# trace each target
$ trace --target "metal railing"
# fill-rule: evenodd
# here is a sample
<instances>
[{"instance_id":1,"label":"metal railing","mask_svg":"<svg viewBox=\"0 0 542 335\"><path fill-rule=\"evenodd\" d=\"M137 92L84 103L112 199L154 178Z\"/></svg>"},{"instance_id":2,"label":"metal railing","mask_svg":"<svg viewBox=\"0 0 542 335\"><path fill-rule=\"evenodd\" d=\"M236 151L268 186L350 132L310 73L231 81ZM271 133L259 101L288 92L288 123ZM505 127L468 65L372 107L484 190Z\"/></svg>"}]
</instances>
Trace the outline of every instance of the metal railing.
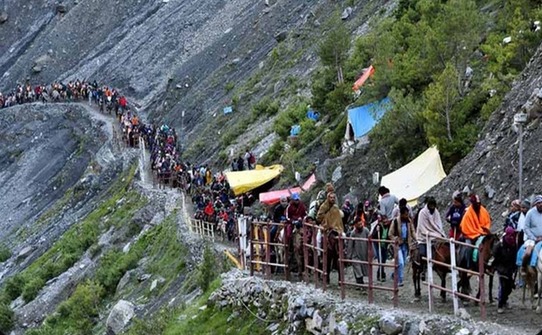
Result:
<instances>
[{"instance_id":1,"label":"metal railing","mask_svg":"<svg viewBox=\"0 0 542 335\"><path fill-rule=\"evenodd\" d=\"M485 284L484 278L485 272L484 260L482 256L482 244L478 247L470 244L458 241L453 238L447 239L427 237L426 236L427 256L425 259L427 262L427 280L429 307L429 312L433 313L433 302L432 289L437 289L452 294L454 314L459 316L459 298L470 300L478 303L480 307L481 319L485 321L486 317ZM474 249L478 249L478 271L475 271L457 266L456 251L456 245L458 245ZM469 295L459 292L457 286L458 286L457 277L461 272L479 277L479 298L473 297ZM452 288L449 289L433 283L433 264L443 267L449 268L451 272ZM450 242L450 264L438 261L433 259L432 244L434 240L439 240L443 242Z\"/></svg>"},{"instance_id":2,"label":"metal railing","mask_svg":"<svg viewBox=\"0 0 542 335\"><path fill-rule=\"evenodd\" d=\"M250 271L251 277L257 271L263 273L267 279L271 278L272 269L275 269L275 273L279 269L284 269L285 279L289 281L289 242L285 234L283 241L279 242L271 241L271 227L278 227L276 234L280 234L280 229L286 228L286 225L281 223L252 221L250 225ZM275 254L275 261L271 261L271 254L273 250ZM282 262L279 261L280 256L282 256Z\"/></svg>"},{"instance_id":3,"label":"metal railing","mask_svg":"<svg viewBox=\"0 0 542 335\"><path fill-rule=\"evenodd\" d=\"M369 303L374 303L374 290L387 291L393 292L393 303L394 307L398 307L399 302L398 295L399 290L398 286L399 270L398 257L399 247L397 239L394 241L378 239L355 237L348 237L338 236L339 248L339 263L342 280L339 281L341 293L341 298L345 299L345 291L347 286L366 288L367 290ZM368 266L368 284L362 284L346 281L345 274L345 264L359 264ZM357 241L367 243L368 254L367 257L367 261L358 260L345 258L345 252L344 241ZM384 263L387 261L385 260L374 263L374 258L373 243L393 243L394 259L393 264ZM388 268L393 268L394 272L393 279L393 286L391 287L382 286L374 284L373 273L373 266ZM378 259L382 258L379 255Z\"/></svg>"},{"instance_id":4,"label":"metal railing","mask_svg":"<svg viewBox=\"0 0 542 335\"><path fill-rule=\"evenodd\" d=\"M309 272L312 272L314 285L317 286L320 284L323 290L326 291L327 265L327 239L323 239L322 247L318 247L318 242L317 238L319 231L323 237L323 229L321 226L313 224L307 222L303 222L303 242L304 274L304 282L310 282ZM309 231L311 238L310 237L311 243L309 243ZM312 258L312 266L311 264L309 256ZM322 265L320 268L320 260ZM318 257L320 253L322 256Z\"/></svg>"}]
</instances>

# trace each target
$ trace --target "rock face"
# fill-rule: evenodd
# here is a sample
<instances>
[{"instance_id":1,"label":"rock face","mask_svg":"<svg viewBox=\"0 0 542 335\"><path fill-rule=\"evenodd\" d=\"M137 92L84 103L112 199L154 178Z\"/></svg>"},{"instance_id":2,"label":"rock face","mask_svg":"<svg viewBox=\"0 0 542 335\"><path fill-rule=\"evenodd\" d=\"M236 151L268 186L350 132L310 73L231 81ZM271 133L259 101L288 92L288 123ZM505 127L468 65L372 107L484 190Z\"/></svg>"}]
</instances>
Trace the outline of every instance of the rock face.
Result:
<instances>
[{"instance_id":1,"label":"rock face","mask_svg":"<svg viewBox=\"0 0 542 335\"><path fill-rule=\"evenodd\" d=\"M113 308L108 317L106 323L107 329L109 334L120 334L125 328L131 320L135 315L135 306L130 302L124 300L120 300Z\"/></svg>"},{"instance_id":2,"label":"rock face","mask_svg":"<svg viewBox=\"0 0 542 335\"><path fill-rule=\"evenodd\" d=\"M480 135L480 139L473 150L460 162L452 169L447 178L428 193L436 196L441 206L441 212L446 210L451 201L451 196L454 191L473 191L480 195L483 204L487 207L495 222L502 212L508 208L510 202L518 197L518 157L518 134L513 123L514 115L519 107L523 106L536 91L542 87L542 48L540 47L527 67L519 77L511 91L507 94L501 106L492 115ZM542 193L542 183L539 177L539 168L542 164L542 157L538 152L542 130L539 119L532 119L525 127L523 138L524 151L523 170L523 192L524 198L536 194ZM492 225L500 229L502 224Z\"/></svg>"}]
</instances>

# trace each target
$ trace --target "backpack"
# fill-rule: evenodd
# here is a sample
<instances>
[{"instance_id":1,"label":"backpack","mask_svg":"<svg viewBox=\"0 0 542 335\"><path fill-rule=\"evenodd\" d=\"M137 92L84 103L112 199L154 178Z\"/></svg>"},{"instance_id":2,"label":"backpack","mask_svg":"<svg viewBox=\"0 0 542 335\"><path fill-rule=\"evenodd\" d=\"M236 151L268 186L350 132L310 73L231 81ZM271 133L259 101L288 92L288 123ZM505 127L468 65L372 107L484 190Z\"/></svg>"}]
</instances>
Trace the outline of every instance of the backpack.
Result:
<instances>
[{"instance_id":1,"label":"backpack","mask_svg":"<svg viewBox=\"0 0 542 335\"><path fill-rule=\"evenodd\" d=\"M256 160L254 155L252 154L254 153L249 153L249 159L248 159L250 164L255 164Z\"/></svg>"}]
</instances>

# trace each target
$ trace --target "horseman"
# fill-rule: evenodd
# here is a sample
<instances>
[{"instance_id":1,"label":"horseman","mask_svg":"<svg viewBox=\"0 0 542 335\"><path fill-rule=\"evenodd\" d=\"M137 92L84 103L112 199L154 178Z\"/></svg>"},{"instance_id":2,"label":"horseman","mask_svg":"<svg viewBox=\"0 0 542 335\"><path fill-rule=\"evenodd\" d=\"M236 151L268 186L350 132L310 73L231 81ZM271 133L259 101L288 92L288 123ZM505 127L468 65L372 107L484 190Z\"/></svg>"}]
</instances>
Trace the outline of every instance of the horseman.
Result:
<instances>
[{"instance_id":1,"label":"horseman","mask_svg":"<svg viewBox=\"0 0 542 335\"><path fill-rule=\"evenodd\" d=\"M426 205L418 212L418 222L416 230L416 238L418 245L418 261L423 267L422 257L427 257L427 243L426 236L444 238L446 236L442 227L442 223L439 211L437 209L436 201L433 197L429 197L426 202Z\"/></svg>"},{"instance_id":2,"label":"horseman","mask_svg":"<svg viewBox=\"0 0 542 335\"><path fill-rule=\"evenodd\" d=\"M336 202L336 194L332 192L328 192L326 201L319 208L317 215L317 221L322 227L324 231L324 238L328 238L328 250L337 243L332 237L342 235L344 234L344 229L342 220L343 214ZM338 261L338 252L337 255L330 255L328 253L327 262L327 281L329 284L329 275L334 257L335 256L335 263ZM338 269L338 264L335 264L336 268ZM340 277L343 277L340 272Z\"/></svg>"},{"instance_id":3,"label":"horseman","mask_svg":"<svg viewBox=\"0 0 542 335\"><path fill-rule=\"evenodd\" d=\"M487 210L481 203L479 196L475 194L471 194L469 198L471 204L467 209L460 225L466 243L474 246L480 236L484 236L490 233L491 223L491 218ZM466 248L462 248L463 252L461 254L463 260L466 256L467 266L469 268L473 249L468 247Z\"/></svg>"},{"instance_id":4,"label":"horseman","mask_svg":"<svg viewBox=\"0 0 542 335\"><path fill-rule=\"evenodd\" d=\"M534 198L533 205L534 207L529 210L525 218L524 234L525 238L524 247L525 245L525 254L523 258L523 265L527 265L531 259L531 266L536 266L536 259L531 258L531 254L535 246L538 242L542 241L542 195L538 195Z\"/></svg>"},{"instance_id":5,"label":"horseman","mask_svg":"<svg viewBox=\"0 0 542 335\"><path fill-rule=\"evenodd\" d=\"M304 268L303 263L302 232L303 220L307 214L306 207L301 201L298 193L292 193L291 200L285 212L287 221L286 230L286 240L288 244L290 259L292 255L292 250L298 269L298 273L301 277Z\"/></svg>"}]
</instances>

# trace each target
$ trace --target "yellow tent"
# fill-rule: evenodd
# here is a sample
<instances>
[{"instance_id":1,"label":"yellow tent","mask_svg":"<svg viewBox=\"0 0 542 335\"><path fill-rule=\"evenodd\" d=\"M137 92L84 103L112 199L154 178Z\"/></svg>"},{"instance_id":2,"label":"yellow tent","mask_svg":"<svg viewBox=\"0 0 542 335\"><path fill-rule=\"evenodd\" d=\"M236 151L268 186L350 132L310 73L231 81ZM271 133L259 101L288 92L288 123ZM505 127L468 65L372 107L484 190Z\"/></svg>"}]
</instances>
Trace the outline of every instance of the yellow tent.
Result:
<instances>
[{"instance_id":1,"label":"yellow tent","mask_svg":"<svg viewBox=\"0 0 542 335\"><path fill-rule=\"evenodd\" d=\"M383 177L380 184L390 189L390 193L395 195L399 198L406 198L409 204L415 204L418 198L446 177L437 147L431 147L423 153L403 167Z\"/></svg>"},{"instance_id":2,"label":"yellow tent","mask_svg":"<svg viewBox=\"0 0 542 335\"><path fill-rule=\"evenodd\" d=\"M282 165L273 165L268 167L264 167L258 164L254 170L250 170L230 172L226 172L225 174L231 188L236 196L248 192L272 180L281 174L284 169Z\"/></svg>"}]
</instances>

